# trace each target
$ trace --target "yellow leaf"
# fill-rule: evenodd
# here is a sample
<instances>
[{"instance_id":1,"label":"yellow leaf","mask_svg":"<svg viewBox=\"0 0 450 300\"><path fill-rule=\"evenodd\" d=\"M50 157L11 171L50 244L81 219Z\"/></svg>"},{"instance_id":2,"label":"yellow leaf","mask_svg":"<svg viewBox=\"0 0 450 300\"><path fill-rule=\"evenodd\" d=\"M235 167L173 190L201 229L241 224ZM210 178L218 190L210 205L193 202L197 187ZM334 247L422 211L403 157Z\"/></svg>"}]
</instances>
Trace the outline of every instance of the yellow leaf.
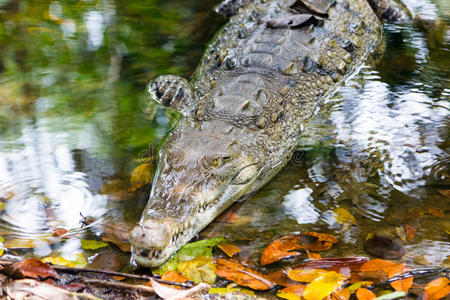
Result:
<instances>
[{"instance_id":1,"label":"yellow leaf","mask_svg":"<svg viewBox=\"0 0 450 300\"><path fill-rule=\"evenodd\" d=\"M291 269L293 270L289 270L287 274L289 278L295 281L302 282L311 282L318 277L327 273L327 271L322 269L299 269L301 270Z\"/></svg>"},{"instance_id":2,"label":"yellow leaf","mask_svg":"<svg viewBox=\"0 0 450 300\"><path fill-rule=\"evenodd\" d=\"M210 284L214 283L216 279L215 266L211 257L199 256L192 260L179 263L177 267L177 271L179 271L183 276L196 283L205 282Z\"/></svg>"},{"instance_id":3,"label":"yellow leaf","mask_svg":"<svg viewBox=\"0 0 450 300\"><path fill-rule=\"evenodd\" d=\"M303 292L303 297L307 300L321 300L330 294L334 291L340 288L344 282L344 279L342 275L334 271L330 271L322 275L320 275L309 284Z\"/></svg>"},{"instance_id":4,"label":"yellow leaf","mask_svg":"<svg viewBox=\"0 0 450 300\"><path fill-rule=\"evenodd\" d=\"M140 188L144 186L152 180L153 172L153 164L149 163L143 163L145 164L138 165L133 171L130 178L131 188L131 190L135 190Z\"/></svg>"},{"instance_id":5,"label":"yellow leaf","mask_svg":"<svg viewBox=\"0 0 450 300\"><path fill-rule=\"evenodd\" d=\"M69 261L62 257L47 257L40 260L45 263L50 263L56 265L71 267L75 267L75 265L70 261Z\"/></svg>"},{"instance_id":6,"label":"yellow leaf","mask_svg":"<svg viewBox=\"0 0 450 300\"><path fill-rule=\"evenodd\" d=\"M362 287L366 287L371 285L374 283L371 281L362 281L358 282L351 284L348 288L351 294L353 294L358 288Z\"/></svg>"},{"instance_id":7,"label":"yellow leaf","mask_svg":"<svg viewBox=\"0 0 450 300\"><path fill-rule=\"evenodd\" d=\"M231 257L236 254L240 252L241 250L239 247L234 245L221 243L216 246L223 251L226 254L230 257Z\"/></svg>"},{"instance_id":8,"label":"yellow leaf","mask_svg":"<svg viewBox=\"0 0 450 300\"><path fill-rule=\"evenodd\" d=\"M238 292L244 294L250 295L251 296L255 296L255 293L252 291L247 289L237 288L219 288L213 287L209 289L208 293L211 294L229 294L234 292Z\"/></svg>"},{"instance_id":9,"label":"yellow leaf","mask_svg":"<svg viewBox=\"0 0 450 300\"><path fill-rule=\"evenodd\" d=\"M298 296L297 295L293 293L279 292L277 293L277 297L290 300L302 300L302 297Z\"/></svg>"},{"instance_id":10,"label":"yellow leaf","mask_svg":"<svg viewBox=\"0 0 450 300\"><path fill-rule=\"evenodd\" d=\"M343 208L339 207L333 210L334 216L334 217L339 224L350 226L348 225L355 225L358 223L357 222L354 216L347 210Z\"/></svg>"}]
</instances>

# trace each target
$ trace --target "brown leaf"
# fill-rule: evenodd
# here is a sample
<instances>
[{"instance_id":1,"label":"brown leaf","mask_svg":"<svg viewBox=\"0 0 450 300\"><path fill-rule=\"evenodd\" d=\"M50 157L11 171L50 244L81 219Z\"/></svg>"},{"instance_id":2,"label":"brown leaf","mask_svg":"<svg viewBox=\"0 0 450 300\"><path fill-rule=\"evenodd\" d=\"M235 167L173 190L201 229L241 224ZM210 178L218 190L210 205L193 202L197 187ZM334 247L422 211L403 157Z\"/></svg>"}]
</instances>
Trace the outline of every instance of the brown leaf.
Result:
<instances>
[{"instance_id":1,"label":"brown leaf","mask_svg":"<svg viewBox=\"0 0 450 300\"><path fill-rule=\"evenodd\" d=\"M409 240L415 239L414 238L416 234L416 230L412 225L406 224L405 227L406 239Z\"/></svg>"},{"instance_id":2,"label":"brown leaf","mask_svg":"<svg viewBox=\"0 0 450 300\"><path fill-rule=\"evenodd\" d=\"M308 286L304 285L297 284L295 285L291 285L287 287L280 290L279 291L279 292L288 293L292 293L300 297L303 295L303 290Z\"/></svg>"},{"instance_id":3,"label":"brown leaf","mask_svg":"<svg viewBox=\"0 0 450 300\"><path fill-rule=\"evenodd\" d=\"M237 214L233 211L226 211L223 213L215 219L216 222L223 223L228 223L233 224L237 222L238 218Z\"/></svg>"},{"instance_id":4,"label":"brown leaf","mask_svg":"<svg viewBox=\"0 0 450 300\"><path fill-rule=\"evenodd\" d=\"M226 254L230 257L231 257L236 254L240 252L242 250L237 246L229 244L218 244L217 247L219 248Z\"/></svg>"},{"instance_id":5,"label":"brown leaf","mask_svg":"<svg viewBox=\"0 0 450 300\"><path fill-rule=\"evenodd\" d=\"M372 255L378 257L386 259L400 259L405 253L405 249L390 239L386 237L376 235L372 233L369 233L366 238L364 242L364 247L367 252Z\"/></svg>"},{"instance_id":6,"label":"brown leaf","mask_svg":"<svg viewBox=\"0 0 450 300\"><path fill-rule=\"evenodd\" d=\"M294 281L288 277L285 270L281 270L266 274L268 275L264 276L272 282L276 283L277 285L284 286L298 285L298 282Z\"/></svg>"},{"instance_id":7,"label":"brown leaf","mask_svg":"<svg viewBox=\"0 0 450 300\"><path fill-rule=\"evenodd\" d=\"M14 263L12 266L13 270L20 273L25 277L29 277L37 279L42 279L51 277L52 278L60 278L54 268L49 265L38 260L33 258L28 259Z\"/></svg>"},{"instance_id":8,"label":"brown leaf","mask_svg":"<svg viewBox=\"0 0 450 300\"><path fill-rule=\"evenodd\" d=\"M401 292L407 292L411 288L413 283L414 277L411 276L411 277L395 281L390 283L390 284L396 291ZM389 272L388 273L389 278L399 275L406 271L411 270L403 265L399 265L395 268L390 268Z\"/></svg>"},{"instance_id":9,"label":"brown leaf","mask_svg":"<svg viewBox=\"0 0 450 300\"><path fill-rule=\"evenodd\" d=\"M450 199L450 189L446 190L437 190L437 192L448 199Z\"/></svg>"},{"instance_id":10,"label":"brown leaf","mask_svg":"<svg viewBox=\"0 0 450 300\"><path fill-rule=\"evenodd\" d=\"M232 260L224 259L215 259L216 267L216 274L219 276L232 281L240 285L249 287L256 290L266 290L274 286L275 284L269 280L262 274L250 268L244 266Z\"/></svg>"},{"instance_id":11,"label":"brown leaf","mask_svg":"<svg viewBox=\"0 0 450 300\"><path fill-rule=\"evenodd\" d=\"M311 252L308 250L306 250L307 256L310 259L320 259L321 257L321 255L319 253Z\"/></svg>"},{"instance_id":12,"label":"brown leaf","mask_svg":"<svg viewBox=\"0 0 450 300\"><path fill-rule=\"evenodd\" d=\"M332 235L313 232L307 232L297 235L286 235L272 242L263 252L261 258L261 265L266 265L277 261L284 258L302 254L293 250L300 250L323 251L329 250L333 244L339 241Z\"/></svg>"},{"instance_id":13,"label":"brown leaf","mask_svg":"<svg viewBox=\"0 0 450 300\"><path fill-rule=\"evenodd\" d=\"M440 277L428 283L425 287L425 291L423 299L426 300L438 300L443 298L450 294L450 284L449 286L450 280L445 277Z\"/></svg>"},{"instance_id":14,"label":"brown leaf","mask_svg":"<svg viewBox=\"0 0 450 300\"><path fill-rule=\"evenodd\" d=\"M376 295L372 292L369 290L365 288L358 288L356 292L356 296L358 300L372 300L376 298Z\"/></svg>"},{"instance_id":15,"label":"brown leaf","mask_svg":"<svg viewBox=\"0 0 450 300\"><path fill-rule=\"evenodd\" d=\"M338 290L332 293L331 296L333 300L348 300L350 297L350 292L348 288L344 288L339 290Z\"/></svg>"},{"instance_id":16,"label":"brown leaf","mask_svg":"<svg viewBox=\"0 0 450 300\"><path fill-rule=\"evenodd\" d=\"M69 238L67 235L69 231L67 229L61 228L56 228L53 230L53 234L58 237Z\"/></svg>"},{"instance_id":17,"label":"brown leaf","mask_svg":"<svg viewBox=\"0 0 450 300\"><path fill-rule=\"evenodd\" d=\"M442 209L435 207L429 207L427 211L429 212L427 213L438 218L445 219L445 215L443 211L442 210Z\"/></svg>"},{"instance_id":18,"label":"brown leaf","mask_svg":"<svg viewBox=\"0 0 450 300\"><path fill-rule=\"evenodd\" d=\"M386 280L391 275L398 271L400 266L404 267L403 265L399 265L391 261L380 259L374 259L364 263L361 267L362 276L365 278L370 279Z\"/></svg>"}]
</instances>

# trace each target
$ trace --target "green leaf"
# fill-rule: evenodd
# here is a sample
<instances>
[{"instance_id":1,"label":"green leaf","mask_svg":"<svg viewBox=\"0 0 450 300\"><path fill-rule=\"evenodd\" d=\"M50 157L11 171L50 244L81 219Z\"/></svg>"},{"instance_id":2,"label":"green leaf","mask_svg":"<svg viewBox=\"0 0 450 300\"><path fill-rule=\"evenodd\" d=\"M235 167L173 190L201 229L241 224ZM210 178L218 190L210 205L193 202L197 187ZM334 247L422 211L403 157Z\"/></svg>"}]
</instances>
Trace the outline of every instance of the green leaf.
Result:
<instances>
[{"instance_id":1,"label":"green leaf","mask_svg":"<svg viewBox=\"0 0 450 300\"><path fill-rule=\"evenodd\" d=\"M108 246L108 243L102 242L103 241L89 240L81 239L81 247L84 248L82 249L93 250Z\"/></svg>"},{"instance_id":2,"label":"green leaf","mask_svg":"<svg viewBox=\"0 0 450 300\"><path fill-rule=\"evenodd\" d=\"M199 256L212 257L212 248L218 244L226 241L226 238L221 237L214 238L203 240L192 243L187 244L184 246L173 256L164 264L159 268L153 271L153 273L161 274L165 273L169 271L176 271L177 267L180 262L192 260L194 258Z\"/></svg>"},{"instance_id":3,"label":"green leaf","mask_svg":"<svg viewBox=\"0 0 450 300\"><path fill-rule=\"evenodd\" d=\"M395 299L403 297L408 293L405 292L395 292L387 294L386 294L382 296L375 298L375 300L388 300Z\"/></svg>"}]
</instances>

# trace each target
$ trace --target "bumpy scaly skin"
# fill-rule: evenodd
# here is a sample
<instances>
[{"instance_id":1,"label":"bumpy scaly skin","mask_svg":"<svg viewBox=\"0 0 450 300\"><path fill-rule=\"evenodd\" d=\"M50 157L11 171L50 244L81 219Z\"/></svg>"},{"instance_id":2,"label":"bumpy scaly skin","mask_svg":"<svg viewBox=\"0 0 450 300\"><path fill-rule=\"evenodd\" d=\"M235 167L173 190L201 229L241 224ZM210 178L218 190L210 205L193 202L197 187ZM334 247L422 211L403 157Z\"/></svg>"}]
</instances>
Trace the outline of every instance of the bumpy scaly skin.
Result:
<instances>
[{"instance_id":1,"label":"bumpy scaly skin","mask_svg":"<svg viewBox=\"0 0 450 300\"><path fill-rule=\"evenodd\" d=\"M267 20L291 17L297 13L291 7L296 0L255 0L245 5L224 27L208 47L192 81L194 93L190 91L187 82L169 77L160 77L149 87L155 98L184 112L185 117L167 139L160 152L159 169L155 177L149 202L138 225L131 233L133 258L140 264L148 266L157 266L161 264L238 198L254 192L271 179L288 161L296 143L297 137L326 97L335 92L338 85L356 70L379 44L381 39L381 24L366 0L338 0L330 8L327 0L304 0L303 2L319 6L317 12L328 8L328 16L321 16L297 27L269 28ZM183 96L188 95L185 102Z\"/></svg>"}]
</instances>

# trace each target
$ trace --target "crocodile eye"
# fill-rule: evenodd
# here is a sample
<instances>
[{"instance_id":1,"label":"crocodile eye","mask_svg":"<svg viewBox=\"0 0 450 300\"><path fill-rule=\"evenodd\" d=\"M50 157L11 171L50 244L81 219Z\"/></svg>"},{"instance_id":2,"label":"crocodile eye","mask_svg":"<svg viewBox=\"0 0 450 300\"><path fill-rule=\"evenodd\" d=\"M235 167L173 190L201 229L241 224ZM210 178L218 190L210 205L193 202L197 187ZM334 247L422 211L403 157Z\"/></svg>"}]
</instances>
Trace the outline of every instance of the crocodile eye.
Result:
<instances>
[{"instance_id":1,"label":"crocodile eye","mask_svg":"<svg viewBox=\"0 0 450 300\"><path fill-rule=\"evenodd\" d=\"M213 159L212 159L211 163L211 167L216 168L217 168L221 165L222 161L222 158L221 157L217 157Z\"/></svg>"}]
</instances>

